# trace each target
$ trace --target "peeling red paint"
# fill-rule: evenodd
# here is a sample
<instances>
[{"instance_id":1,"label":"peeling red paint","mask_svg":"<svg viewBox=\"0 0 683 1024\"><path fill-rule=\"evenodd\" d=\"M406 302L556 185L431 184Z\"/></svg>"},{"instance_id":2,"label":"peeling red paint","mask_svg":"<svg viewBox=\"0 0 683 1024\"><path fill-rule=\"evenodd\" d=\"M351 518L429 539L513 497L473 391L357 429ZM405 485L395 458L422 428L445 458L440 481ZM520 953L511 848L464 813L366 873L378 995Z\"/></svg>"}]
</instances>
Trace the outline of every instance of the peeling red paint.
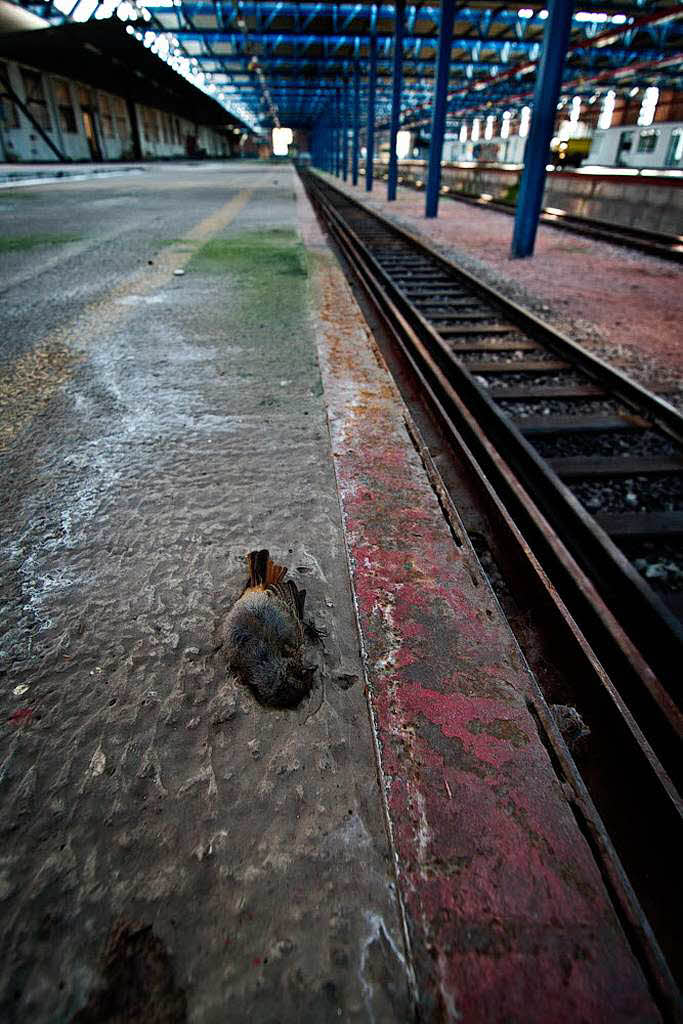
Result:
<instances>
[{"instance_id":1,"label":"peeling red paint","mask_svg":"<svg viewBox=\"0 0 683 1024\"><path fill-rule=\"evenodd\" d=\"M404 904L423 1020L482 1022L658 1021L660 1017L612 908L597 867L577 825L527 705L531 684L513 639L468 544L456 546L405 426L402 404L369 346L365 328L337 269L327 265L319 271L321 306L320 354L339 492L368 679L368 696L377 730L380 768L396 850L400 894Z\"/></svg>"}]
</instances>

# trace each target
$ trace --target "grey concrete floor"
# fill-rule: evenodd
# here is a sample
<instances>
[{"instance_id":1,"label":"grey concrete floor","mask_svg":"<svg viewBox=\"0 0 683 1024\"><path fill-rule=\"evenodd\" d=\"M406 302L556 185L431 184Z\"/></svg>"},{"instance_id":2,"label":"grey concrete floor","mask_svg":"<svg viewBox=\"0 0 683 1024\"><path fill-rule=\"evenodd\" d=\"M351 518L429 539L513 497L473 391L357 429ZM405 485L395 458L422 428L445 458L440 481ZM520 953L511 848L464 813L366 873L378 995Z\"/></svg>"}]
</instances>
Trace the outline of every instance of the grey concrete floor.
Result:
<instances>
[{"instance_id":1,"label":"grey concrete floor","mask_svg":"<svg viewBox=\"0 0 683 1024\"><path fill-rule=\"evenodd\" d=\"M141 175L0 192L2 325L0 344L0 493L2 497L0 888L3 928L0 964L0 1019L7 1021L390 1021L410 1019L407 975L367 713L313 333L307 258L296 232L296 209L291 168L208 164L190 168L164 166ZM228 677L215 640L217 623L239 593L247 550L267 546L308 591L307 607L316 625L326 631L313 693L294 711L267 710Z\"/></svg>"}]
</instances>

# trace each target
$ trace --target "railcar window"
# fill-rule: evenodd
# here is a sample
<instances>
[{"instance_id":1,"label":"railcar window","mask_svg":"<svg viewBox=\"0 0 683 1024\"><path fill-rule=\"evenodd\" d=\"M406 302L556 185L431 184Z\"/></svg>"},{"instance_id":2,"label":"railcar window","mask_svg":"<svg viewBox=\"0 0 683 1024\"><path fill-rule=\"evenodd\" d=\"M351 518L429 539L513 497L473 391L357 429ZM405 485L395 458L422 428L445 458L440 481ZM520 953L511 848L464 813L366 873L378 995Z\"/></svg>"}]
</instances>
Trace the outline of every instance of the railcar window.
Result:
<instances>
[{"instance_id":1,"label":"railcar window","mask_svg":"<svg viewBox=\"0 0 683 1024\"><path fill-rule=\"evenodd\" d=\"M640 153L650 153L654 151L656 147L659 134L659 131L654 129L647 131L641 131L639 137L637 151Z\"/></svg>"},{"instance_id":2,"label":"railcar window","mask_svg":"<svg viewBox=\"0 0 683 1024\"><path fill-rule=\"evenodd\" d=\"M8 67L4 64L0 64L0 72L3 76L0 79L0 122L2 122L5 128L19 128L20 126L18 111L15 105L9 96L5 91L2 84L2 78L8 78Z\"/></svg>"},{"instance_id":3,"label":"railcar window","mask_svg":"<svg viewBox=\"0 0 683 1024\"><path fill-rule=\"evenodd\" d=\"M52 131L52 125L49 113L41 74L21 68L26 97L26 106L37 123L46 131Z\"/></svg>"},{"instance_id":4,"label":"railcar window","mask_svg":"<svg viewBox=\"0 0 683 1024\"><path fill-rule=\"evenodd\" d=\"M670 167L680 167L683 163L683 131L681 128L672 130L666 162L666 165Z\"/></svg>"},{"instance_id":5,"label":"railcar window","mask_svg":"<svg viewBox=\"0 0 683 1024\"><path fill-rule=\"evenodd\" d=\"M53 80L55 101L57 105L59 120L61 129L66 133L77 133L77 124L68 83L60 79Z\"/></svg>"}]
</instances>

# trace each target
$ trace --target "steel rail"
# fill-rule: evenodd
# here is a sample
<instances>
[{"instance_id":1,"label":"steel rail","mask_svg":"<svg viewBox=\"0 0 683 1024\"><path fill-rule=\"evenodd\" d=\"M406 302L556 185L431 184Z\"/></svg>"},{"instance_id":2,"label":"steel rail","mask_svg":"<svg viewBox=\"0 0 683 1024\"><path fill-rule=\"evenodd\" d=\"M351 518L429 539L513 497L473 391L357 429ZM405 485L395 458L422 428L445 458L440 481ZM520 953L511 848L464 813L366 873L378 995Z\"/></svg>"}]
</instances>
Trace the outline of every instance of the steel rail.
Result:
<instances>
[{"instance_id":1,"label":"steel rail","mask_svg":"<svg viewBox=\"0 0 683 1024\"><path fill-rule=\"evenodd\" d=\"M545 548L553 548L559 530L572 556L570 563L563 560L566 592L572 594L583 613L578 618L609 634L609 645L601 644L601 657L619 650L618 668L628 698L663 761L679 773L679 743L683 730L683 717L662 680L668 679L673 692L683 651L683 628L621 552L517 428L481 389L464 366L457 363L436 330L403 294L364 245L365 255L384 289L429 350L431 358L456 386L459 398L464 400L471 416L475 443L480 443L484 434L504 456L510 473L524 482L524 501L517 500L521 512L530 495L543 511L544 524L536 539ZM562 352L623 400L647 409L649 418L664 427L679 441L683 438L683 419L672 407L644 389L472 275L456 267L413 236L371 212L345 194L334 191L356 209L400 239L421 250L484 295L487 300L503 307L507 316L529 334ZM341 219L337 203L331 214L337 220Z\"/></svg>"},{"instance_id":2,"label":"steel rail","mask_svg":"<svg viewBox=\"0 0 683 1024\"><path fill-rule=\"evenodd\" d=\"M502 524L509 539L516 543L520 558L543 591L551 618L573 650L573 659L586 676L586 688L600 717L606 716L614 748L626 756L612 784L631 778L639 780L634 812L656 846L656 835L666 845L680 827L681 804L675 789L621 697L508 512L507 504L492 485L505 478L508 494L511 490L531 518L545 519L513 475L494 445L481 437L474 419L445 374L385 287L385 274L341 215L318 191L311 196L355 271L359 283L402 350L442 420L453 443L474 468L496 518ZM624 924L641 954L655 990L659 993L668 1018L676 1019L680 996L648 921L636 897L600 815L573 760L552 721L544 700L534 700L534 707L550 740L553 758L580 798L574 801L575 811L582 821L620 909ZM630 855L628 869L642 879L643 865ZM473 453L465 436L468 431L480 442L480 454ZM566 550L560 556L571 566L572 558Z\"/></svg>"},{"instance_id":3,"label":"steel rail","mask_svg":"<svg viewBox=\"0 0 683 1024\"><path fill-rule=\"evenodd\" d=\"M680 826L681 805L670 779L655 757L636 722L537 559L523 538L491 481L496 476L481 466L455 422L467 423L471 417L452 384L438 368L423 343L385 289L381 269L337 211L318 196L312 196L357 275L358 284L365 291L431 400L451 440L475 471L491 511L506 532L508 539L516 545L519 557L544 594L548 611L570 649L600 716L607 716L613 749L625 755L628 767L618 770L612 784L617 786L633 775L640 782L634 810L656 846L655 836L667 844ZM574 790L572 803L602 869L625 926L639 952L668 1019L678 1019L680 993L592 797L550 715L540 691L531 698L532 707L548 737L552 760ZM490 463L496 464L531 512L532 503L512 476L494 445L484 441ZM636 857L629 857L628 869L642 880L643 866ZM445 510L448 500L438 479L435 484ZM426 466L431 466L428 454L421 451Z\"/></svg>"},{"instance_id":4,"label":"steel rail","mask_svg":"<svg viewBox=\"0 0 683 1024\"><path fill-rule=\"evenodd\" d=\"M678 263L683 263L683 243L678 236L618 224L567 213L553 213L551 209L545 208L541 211L540 220L543 225L628 248ZM479 196L462 194L451 190L447 185L442 188L442 198L444 198L514 216L516 206L499 201L483 199ZM403 171L403 182L418 191L422 190L411 173Z\"/></svg>"},{"instance_id":5,"label":"steel rail","mask_svg":"<svg viewBox=\"0 0 683 1024\"><path fill-rule=\"evenodd\" d=\"M600 657L623 678L622 688L663 761L675 772L680 772L679 752L682 718L671 697L679 680L678 666L683 654L683 627L604 531L521 433L474 381L467 369L456 361L433 325L415 308L371 255L385 288L410 323L427 343L435 362L452 379L482 428L505 455L507 463L553 522L554 531L541 530L535 541L548 548L550 534L559 530L584 572L576 577L565 569L564 591L574 597L571 603L580 621L609 636L611 642L599 646ZM333 191L353 208L422 253L503 311L506 317L532 337L559 352L628 405L647 410L648 417L680 442L683 436L683 420L676 410L496 291L453 264L407 232L385 221L345 194ZM621 650L621 657L614 661L614 649ZM595 590L600 593L603 601L595 601Z\"/></svg>"},{"instance_id":6,"label":"steel rail","mask_svg":"<svg viewBox=\"0 0 683 1024\"><path fill-rule=\"evenodd\" d=\"M556 214L545 208L541 211L540 220L543 225L628 248L678 263L683 263L683 244L677 236L640 229L566 213ZM446 198L465 202L484 208L490 208L514 217L515 207L500 203L450 192L445 194Z\"/></svg>"}]
</instances>

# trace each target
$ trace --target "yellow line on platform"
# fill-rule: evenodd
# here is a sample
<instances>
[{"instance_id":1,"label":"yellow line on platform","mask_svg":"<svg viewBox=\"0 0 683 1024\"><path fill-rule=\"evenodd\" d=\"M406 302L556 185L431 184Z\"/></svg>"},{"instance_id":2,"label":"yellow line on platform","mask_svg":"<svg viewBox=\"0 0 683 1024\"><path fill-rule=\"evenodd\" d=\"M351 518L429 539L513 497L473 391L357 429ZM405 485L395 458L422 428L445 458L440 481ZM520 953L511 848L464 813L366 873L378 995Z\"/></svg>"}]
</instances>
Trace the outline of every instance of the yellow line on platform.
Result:
<instances>
[{"instance_id":1,"label":"yellow line on platform","mask_svg":"<svg viewBox=\"0 0 683 1024\"><path fill-rule=\"evenodd\" d=\"M113 328L130 314L131 306L126 304L126 298L146 295L168 284L177 270L184 270L194 253L197 244L206 241L228 226L249 202L254 191L242 190L216 211L198 223L179 240L159 250L149 265L86 307L70 325L56 330L45 337L31 350L18 358L13 365L0 375L0 452L7 449L15 438L47 405L51 399L73 375L74 366L83 361L86 349L92 339Z\"/></svg>"}]
</instances>

